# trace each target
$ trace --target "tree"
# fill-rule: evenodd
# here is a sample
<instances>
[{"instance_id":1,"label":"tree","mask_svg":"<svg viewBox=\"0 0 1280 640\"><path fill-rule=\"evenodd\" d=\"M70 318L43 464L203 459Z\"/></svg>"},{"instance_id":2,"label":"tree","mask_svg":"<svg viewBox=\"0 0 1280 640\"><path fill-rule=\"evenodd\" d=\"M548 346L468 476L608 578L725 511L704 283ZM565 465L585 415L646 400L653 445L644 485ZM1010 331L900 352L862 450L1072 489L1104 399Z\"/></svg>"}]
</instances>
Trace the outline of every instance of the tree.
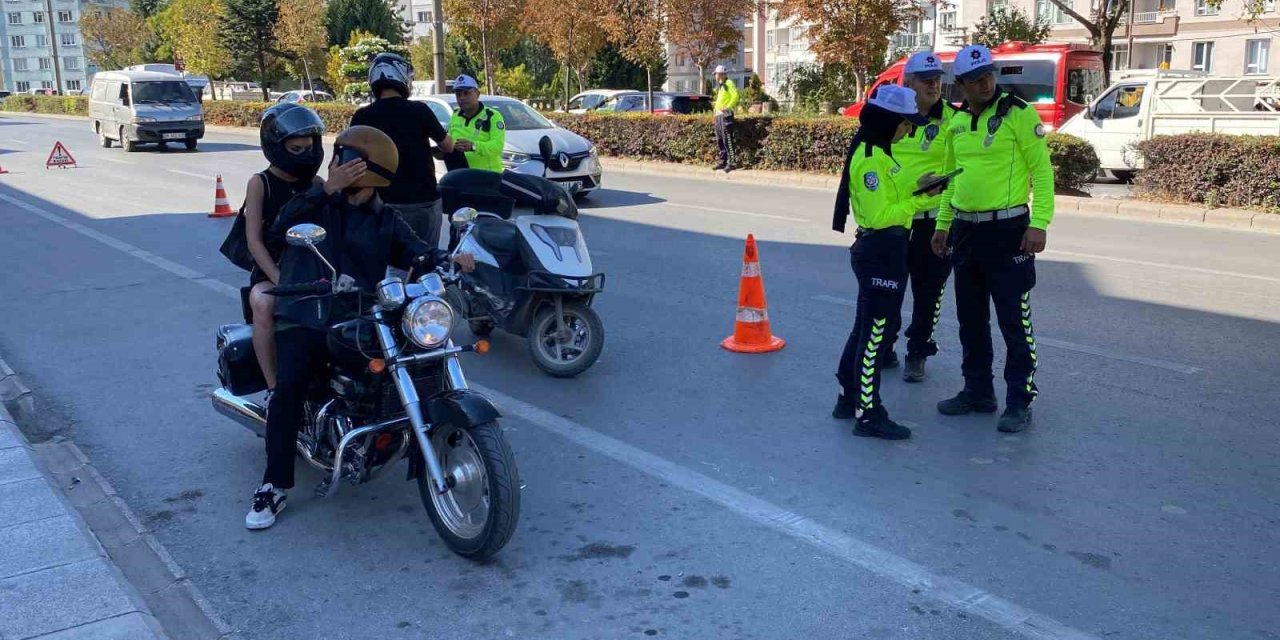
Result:
<instances>
[{"instance_id":1,"label":"tree","mask_svg":"<svg viewBox=\"0 0 1280 640\"><path fill-rule=\"evenodd\" d=\"M499 86L502 87L503 95L524 99L535 97L537 92L533 77L527 70L524 64L511 68L499 68L495 74Z\"/></svg>"},{"instance_id":2,"label":"tree","mask_svg":"<svg viewBox=\"0 0 1280 640\"><path fill-rule=\"evenodd\" d=\"M605 45L605 33L598 26L605 14L604 0L578 0L572 3L561 0L526 0L521 27L527 35L547 46L564 67L578 77L579 90L584 89L586 71L595 55ZM567 104L570 96L569 76L565 76L564 99Z\"/></svg>"},{"instance_id":3,"label":"tree","mask_svg":"<svg viewBox=\"0 0 1280 640\"><path fill-rule=\"evenodd\" d=\"M485 77L485 85L492 91L497 87L493 72L498 68L498 52L515 44L520 35L519 26L522 16L523 0L444 0L444 11L452 32L466 42L471 53L478 53Z\"/></svg>"},{"instance_id":4,"label":"tree","mask_svg":"<svg viewBox=\"0 0 1280 640\"><path fill-rule=\"evenodd\" d=\"M279 50L288 57L287 67L294 77L305 77L307 82L311 82L314 74L322 72L325 64L327 38L326 21L326 6L324 0L279 0L279 15L275 30L275 35Z\"/></svg>"},{"instance_id":5,"label":"tree","mask_svg":"<svg viewBox=\"0 0 1280 640\"><path fill-rule=\"evenodd\" d=\"M84 42L85 56L101 69L120 69L130 65L142 63L141 50L147 43L151 36L150 27L144 19L135 13L121 8L113 7L107 9L84 13L79 21Z\"/></svg>"},{"instance_id":6,"label":"tree","mask_svg":"<svg viewBox=\"0 0 1280 640\"><path fill-rule=\"evenodd\" d=\"M518 40L515 45L500 52L498 57L500 68L510 69L523 64L531 75L536 87L542 87L548 84L557 74L560 67L552 51L545 45L526 35ZM563 85L562 78L559 85Z\"/></svg>"},{"instance_id":7,"label":"tree","mask_svg":"<svg viewBox=\"0 0 1280 640\"><path fill-rule=\"evenodd\" d=\"M780 20L795 19L800 23L809 25L807 34L812 43L811 48L820 64L835 65L832 70L847 71L852 77L856 96L860 97L874 71L884 65L891 35L902 30L908 21L923 14L921 7L911 0L782 0L778 6Z\"/></svg>"},{"instance_id":8,"label":"tree","mask_svg":"<svg viewBox=\"0 0 1280 640\"><path fill-rule=\"evenodd\" d=\"M367 82L369 65L378 54L388 52L408 56L410 51L403 45L393 44L381 37L362 32L352 33L352 44L339 50L337 57L339 61L338 72L331 85L337 95L341 95L350 100L369 93L370 89Z\"/></svg>"},{"instance_id":9,"label":"tree","mask_svg":"<svg viewBox=\"0 0 1280 640\"><path fill-rule=\"evenodd\" d=\"M408 26L398 15L396 7L388 0L334 0L328 4L327 23L330 44L339 44L350 41L352 33L358 31L366 32L382 38L393 44L400 44L407 41Z\"/></svg>"},{"instance_id":10,"label":"tree","mask_svg":"<svg viewBox=\"0 0 1280 640\"><path fill-rule=\"evenodd\" d=\"M253 70L261 87L263 100L269 99L268 69L282 54L276 41L275 32L279 14L277 0L226 0L226 9L220 32L223 43L230 51L232 58L239 67Z\"/></svg>"},{"instance_id":11,"label":"tree","mask_svg":"<svg viewBox=\"0 0 1280 640\"><path fill-rule=\"evenodd\" d=\"M432 73L434 62L434 48L431 34L417 38L409 47L409 60L415 71L415 77L420 80L425 80L428 74ZM451 46L446 35L446 43L444 48L445 64L444 74L446 78L453 78L461 73L457 50Z\"/></svg>"},{"instance_id":12,"label":"tree","mask_svg":"<svg viewBox=\"0 0 1280 640\"><path fill-rule=\"evenodd\" d=\"M689 57L697 67L702 85L706 83L706 68L718 60L735 54L742 35L738 25L741 20L757 10L756 0L675 0L667 5L666 30L667 40L676 47L676 52Z\"/></svg>"},{"instance_id":13,"label":"tree","mask_svg":"<svg viewBox=\"0 0 1280 640\"><path fill-rule=\"evenodd\" d=\"M163 37L164 45L176 56L181 58L189 72L216 78L223 77L232 67L233 61L230 51L223 44L219 36L219 26L225 18L225 7L221 0L173 0L164 10L152 18Z\"/></svg>"},{"instance_id":14,"label":"tree","mask_svg":"<svg viewBox=\"0 0 1280 640\"><path fill-rule=\"evenodd\" d=\"M654 70L659 70L665 76L667 46L664 38L667 28L667 14L669 3L676 0L614 0L614 8L603 24L610 41L616 46L620 55L625 59L645 69L648 98L647 102L653 111Z\"/></svg>"},{"instance_id":15,"label":"tree","mask_svg":"<svg viewBox=\"0 0 1280 640\"><path fill-rule=\"evenodd\" d=\"M1110 85L1110 73L1113 57L1113 36L1120 22L1128 13L1130 0L1107 0L1097 3L1087 18L1059 0L1050 0L1054 5L1083 26L1089 33L1091 46L1103 52L1104 84Z\"/></svg>"},{"instance_id":16,"label":"tree","mask_svg":"<svg viewBox=\"0 0 1280 640\"><path fill-rule=\"evenodd\" d=\"M616 45L608 44L594 58L588 76L587 84L592 87L619 89L647 90L649 78L648 68L627 59L620 51ZM656 73L653 77L654 84L660 86L666 79L665 63L655 68Z\"/></svg>"},{"instance_id":17,"label":"tree","mask_svg":"<svg viewBox=\"0 0 1280 640\"><path fill-rule=\"evenodd\" d=\"M1023 41L1033 45L1046 41L1051 30L1050 22L1044 17L1032 18L1019 8L1014 7L997 7L987 15L982 17L976 25L972 39L973 43L993 48L1007 41Z\"/></svg>"}]
</instances>

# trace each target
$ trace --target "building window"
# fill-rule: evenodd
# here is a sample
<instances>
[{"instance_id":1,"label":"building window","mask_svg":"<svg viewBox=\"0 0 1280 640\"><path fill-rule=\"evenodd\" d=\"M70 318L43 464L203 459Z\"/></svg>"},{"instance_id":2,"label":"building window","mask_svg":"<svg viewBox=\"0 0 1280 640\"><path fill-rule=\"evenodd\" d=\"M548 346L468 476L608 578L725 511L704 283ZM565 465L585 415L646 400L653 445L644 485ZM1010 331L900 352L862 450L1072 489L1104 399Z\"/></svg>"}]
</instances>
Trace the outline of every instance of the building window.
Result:
<instances>
[{"instance_id":1,"label":"building window","mask_svg":"<svg viewBox=\"0 0 1280 640\"><path fill-rule=\"evenodd\" d=\"M43 71L51 69L51 58L38 58L38 68Z\"/></svg>"},{"instance_id":2,"label":"building window","mask_svg":"<svg viewBox=\"0 0 1280 640\"><path fill-rule=\"evenodd\" d=\"M1276 0L1264 0L1263 5L1263 12L1276 12Z\"/></svg>"},{"instance_id":3,"label":"building window","mask_svg":"<svg viewBox=\"0 0 1280 640\"><path fill-rule=\"evenodd\" d=\"M51 89L53 88L52 81L46 81L41 81L41 88L44 89Z\"/></svg>"},{"instance_id":4,"label":"building window","mask_svg":"<svg viewBox=\"0 0 1280 640\"><path fill-rule=\"evenodd\" d=\"M41 24L45 23L45 16L44 12L38 11L33 13L33 23L37 24Z\"/></svg>"},{"instance_id":5,"label":"building window","mask_svg":"<svg viewBox=\"0 0 1280 640\"><path fill-rule=\"evenodd\" d=\"M1072 18L1068 15L1059 7L1049 0L1037 0L1036 5L1036 12L1037 18L1048 21L1052 24L1067 24L1072 22ZM1065 2L1070 7L1073 3L1071 2Z\"/></svg>"},{"instance_id":6,"label":"building window","mask_svg":"<svg viewBox=\"0 0 1280 640\"><path fill-rule=\"evenodd\" d=\"M429 23L433 22L432 16L430 11L417 11L417 22L421 24Z\"/></svg>"},{"instance_id":7,"label":"building window","mask_svg":"<svg viewBox=\"0 0 1280 640\"><path fill-rule=\"evenodd\" d=\"M1195 15L1200 16L1211 16L1218 15L1220 11L1220 5L1216 6L1211 6L1208 2L1208 0L1196 0L1195 7Z\"/></svg>"},{"instance_id":8,"label":"building window","mask_svg":"<svg viewBox=\"0 0 1280 640\"><path fill-rule=\"evenodd\" d=\"M15 58L13 61L14 67L15 72L24 72L28 70L28 60L24 58Z\"/></svg>"},{"instance_id":9,"label":"building window","mask_svg":"<svg viewBox=\"0 0 1280 640\"><path fill-rule=\"evenodd\" d=\"M988 13L989 13L997 9L1004 8L1008 7L1008 0L988 0L987 6L988 8Z\"/></svg>"},{"instance_id":10,"label":"building window","mask_svg":"<svg viewBox=\"0 0 1280 640\"><path fill-rule=\"evenodd\" d=\"M939 21L940 29L945 32L952 32L956 30L957 26L957 14L955 10L939 12Z\"/></svg>"},{"instance_id":11,"label":"building window","mask_svg":"<svg viewBox=\"0 0 1280 640\"><path fill-rule=\"evenodd\" d=\"M10 12L8 15L8 23L11 25L19 25L23 24L22 16L22 12Z\"/></svg>"},{"instance_id":12,"label":"building window","mask_svg":"<svg viewBox=\"0 0 1280 640\"><path fill-rule=\"evenodd\" d=\"M77 46L76 33L62 33L60 39L61 45L70 47L73 46Z\"/></svg>"},{"instance_id":13,"label":"building window","mask_svg":"<svg viewBox=\"0 0 1280 640\"><path fill-rule=\"evenodd\" d=\"M749 53L754 51L754 46L755 42L754 37L754 27L748 26L743 28L743 46L742 48L745 53Z\"/></svg>"},{"instance_id":14,"label":"building window","mask_svg":"<svg viewBox=\"0 0 1280 640\"><path fill-rule=\"evenodd\" d=\"M1214 42L1197 42L1193 44L1193 52L1192 69L1198 71L1202 71L1206 73L1212 73L1213 65L1213 58Z\"/></svg>"},{"instance_id":15,"label":"building window","mask_svg":"<svg viewBox=\"0 0 1280 640\"><path fill-rule=\"evenodd\" d=\"M82 91L82 85L80 80L67 80L66 83L66 89L69 91Z\"/></svg>"},{"instance_id":16,"label":"building window","mask_svg":"<svg viewBox=\"0 0 1280 640\"><path fill-rule=\"evenodd\" d=\"M768 30L766 33L766 49L771 50L775 49L776 39L776 30Z\"/></svg>"},{"instance_id":17,"label":"building window","mask_svg":"<svg viewBox=\"0 0 1280 640\"><path fill-rule=\"evenodd\" d=\"M25 37L20 35L11 36L11 47L16 49L21 48L25 48Z\"/></svg>"},{"instance_id":18,"label":"building window","mask_svg":"<svg viewBox=\"0 0 1280 640\"><path fill-rule=\"evenodd\" d=\"M58 21L62 23L68 23L73 22L73 15L71 11L58 11Z\"/></svg>"},{"instance_id":19,"label":"building window","mask_svg":"<svg viewBox=\"0 0 1280 640\"><path fill-rule=\"evenodd\" d=\"M1114 44L1112 51L1112 63L1111 68L1113 71L1129 69L1129 53L1127 44Z\"/></svg>"},{"instance_id":20,"label":"building window","mask_svg":"<svg viewBox=\"0 0 1280 640\"><path fill-rule=\"evenodd\" d=\"M21 93L30 92L31 86L29 81L16 81L16 90Z\"/></svg>"},{"instance_id":21,"label":"building window","mask_svg":"<svg viewBox=\"0 0 1280 640\"><path fill-rule=\"evenodd\" d=\"M1268 70L1269 49L1270 39L1257 39L1246 41L1246 55L1245 74L1265 74Z\"/></svg>"},{"instance_id":22,"label":"building window","mask_svg":"<svg viewBox=\"0 0 1280 640\"><path fill-rule=\"evenodd\" d=\"M1174 45L1171 43L1166 43L1163 48L1161 59L1162 68L1167 69L1171 67L1174 53Z\"/></svg>"},{"instance_id":23,"label":"building window","mask_svg":"<svg viewBox=\"0 0 1280 640\"><path fill-rule=\"evenodd\" d=\"M81 58L77 57L64 57L63 62L63 69L71 71L79 71L81 68Z\"/></svg>"},{"instance_id":24,"label":"building window","mask_svg":"<svg viewBox=\"0 0 1280 640\"><path fill-rule=\"evenodd\" d=\"M36 47L40 48L44 48L48 46L48 40L47 36L43 35L36 35Z\"/></svg>"}]
</instances>

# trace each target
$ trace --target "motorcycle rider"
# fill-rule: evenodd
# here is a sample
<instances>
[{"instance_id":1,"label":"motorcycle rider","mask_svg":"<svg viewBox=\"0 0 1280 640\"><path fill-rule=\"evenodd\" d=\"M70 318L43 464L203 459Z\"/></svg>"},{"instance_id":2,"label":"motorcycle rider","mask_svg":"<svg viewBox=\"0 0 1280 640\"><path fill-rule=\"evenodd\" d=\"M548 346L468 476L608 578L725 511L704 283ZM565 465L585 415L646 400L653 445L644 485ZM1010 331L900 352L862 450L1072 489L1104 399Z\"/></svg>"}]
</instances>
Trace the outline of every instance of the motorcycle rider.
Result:
<instances>
[{"instance_id":1,"label":"motorcycle rider","mask_svg":"<svg viewBox=\"0 0 1280 640\"><path fill-rule=\"evenodd\" d=\"M421 273L433 269L449 255L419 238L402 218L378 198L376 189L387 186L400 164L395 143L383 132L368 126L352 126L337 136L327 180L295 197L279 212L273 231L283 236L294 224L313 223L325 228L329 235L316 247L341 275L352 277L362 294L327 297L282 297L276 305L277 385L268 407L266 434L267 463L261 487L255 493L244 524L251 530L272 527L279 512L286 506L287 490L294 486L295 445L309 383L327 362L326 332L329 326L360 313L361 298L376 291L376 284L383 279L388 265ZM287 246L280 263L279 285L300 284L332 277L327 268L306 247ZM475 267L472 256L458 253L453 259L465 272Z\"/></svg>"},{"instance_id":2,"label":"motorcycle rider","mask_svg":"<svg viewBox=\"0 0 1280 640\"><path fill-rule=\"evenodd\" d=\"M252 176L247 185L244 205L245 237L254 265L250 273L250 291L249 298L253 324L253 347L269 391L275 388L276 380L274 328L274 297L265 293L279 281L278 262L285 245L283 237L269 233L281 208L295 195L324 182L315 175L323 164L324 156L321 139L325 125L314 111L296 104L282 103L265 110L260 126L261 149L270 164L267 169Z\"/></svg>"}]
</instances>

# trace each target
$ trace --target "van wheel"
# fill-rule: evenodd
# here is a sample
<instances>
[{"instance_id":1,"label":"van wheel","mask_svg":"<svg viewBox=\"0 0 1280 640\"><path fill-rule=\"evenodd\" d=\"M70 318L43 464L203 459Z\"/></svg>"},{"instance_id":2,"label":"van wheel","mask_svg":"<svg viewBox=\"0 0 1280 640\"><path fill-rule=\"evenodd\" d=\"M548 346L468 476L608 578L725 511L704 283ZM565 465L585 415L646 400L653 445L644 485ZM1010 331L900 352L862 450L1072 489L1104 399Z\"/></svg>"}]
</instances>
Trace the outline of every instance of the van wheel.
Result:
<instances>
[{"instance_id":1,"label":"van wheel","mask_svg":"<svg viewBox=\"0 0 1280 640\"><path fill-rule=\"evenodd\" d=\"M196 150L198 142L198 139L187 139L184 144L186 149L192 151Z\"/></svg>"},{"instance_id":2,"label":"van wheel","mask_svg":"<svg viewBox=\"0 0 1280 640\"><path fill-rule=\"evenodd\" d=\"M99 138L100 144L102 148L111 148L112 144L111 138L110 140L101 129L101 125L99 123L95 128Z\"/></svg>"},{"instance_id":3,"label":"van wheel","mask_svg":"<svg viewBox=\"0 0 1280 640\"><path fill-rule=\"evenodd\" d=\"M1126 184L1132 183L1135 176L1135 171L1112 171L1113 176L1119 181Z\"/></svg>"},{"instance_id":4,"label":"van wheel","mask_svg":"<svg viewBox=\"0 0 1280 640\"><path fill-rule=\"evenodd\" d=\"M125 152L131 153L137 151L137 142L128 139L125 130L122 126L119 130L119 139L121 146Z\"/></svg>"}]
</instances>

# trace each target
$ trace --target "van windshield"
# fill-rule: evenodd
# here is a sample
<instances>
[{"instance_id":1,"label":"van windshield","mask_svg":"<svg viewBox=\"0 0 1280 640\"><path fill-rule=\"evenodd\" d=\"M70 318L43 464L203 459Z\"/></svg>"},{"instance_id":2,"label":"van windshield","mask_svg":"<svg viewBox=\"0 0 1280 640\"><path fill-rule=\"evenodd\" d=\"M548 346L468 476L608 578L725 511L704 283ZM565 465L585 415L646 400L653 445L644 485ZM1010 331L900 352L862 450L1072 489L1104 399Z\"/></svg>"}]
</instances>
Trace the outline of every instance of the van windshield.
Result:
<instances>
[{"instance_id":1,"label":"van windshield","mask_svg":"<svg viewBox=\"0 0 1280 640\"><path fill-rule=\"evenodd\" d=\"M1053 104L1056 100L1056 81L1057 63L1049 60L1002 61L998 59L994 62L997 68L997 82L1000 87L1016 95L1031 104ZM956 104L964 102L964 96L960 88L956 86L952 72L952 63L946 61L943 65L944 72L942 92L944 98Z\"/></svg>"},{"instance_id":2,"label":"van windshield","mask_svg":"<svg viewBox=\"0 0 1280 640\"><path fill-rule=\"evenodd\" d=\"M137 82L132 85L133 101L138 104L180 102L197 102L194 94L185 82L175 81L153 81L149 82Z\"/></svg>"}]
</instances>

